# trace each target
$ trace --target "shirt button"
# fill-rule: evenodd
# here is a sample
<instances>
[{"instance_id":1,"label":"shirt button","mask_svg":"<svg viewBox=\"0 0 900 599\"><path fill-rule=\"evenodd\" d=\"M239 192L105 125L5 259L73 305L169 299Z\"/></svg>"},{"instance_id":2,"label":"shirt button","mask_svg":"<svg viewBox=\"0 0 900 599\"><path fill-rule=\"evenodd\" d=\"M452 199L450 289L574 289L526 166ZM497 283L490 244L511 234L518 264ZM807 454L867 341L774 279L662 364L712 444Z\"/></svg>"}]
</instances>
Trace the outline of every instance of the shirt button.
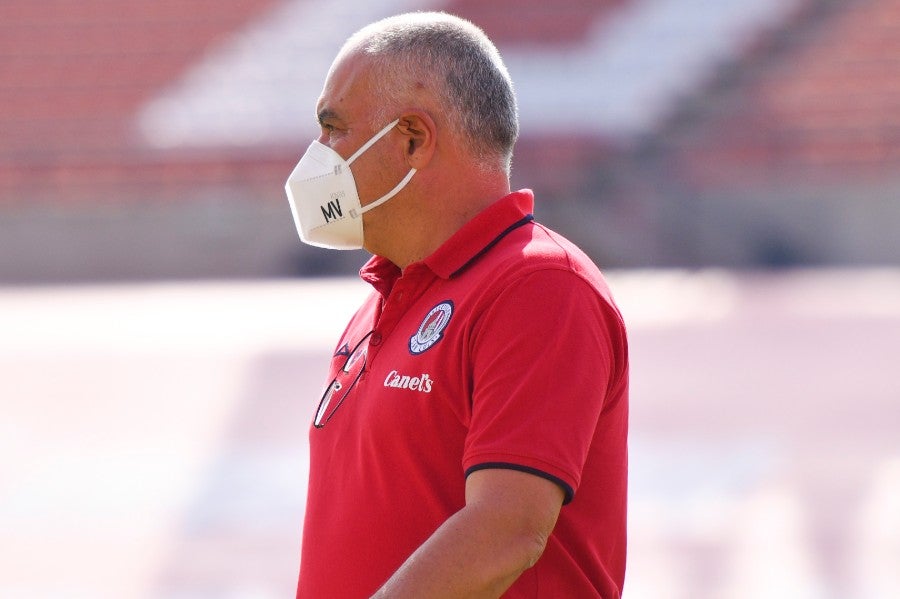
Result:
<instances>
[{"instance_id":1,"label":"shirt button","mask_svg":"<svg viewBox=\"0 0 900 599\"><path fill-rule=\"evenodd\" d=\"M373 332L371 336L370 343L375 346L380 345L382 341L382 336L381 334L377 332Z\"/></svg>"}]
</instances>

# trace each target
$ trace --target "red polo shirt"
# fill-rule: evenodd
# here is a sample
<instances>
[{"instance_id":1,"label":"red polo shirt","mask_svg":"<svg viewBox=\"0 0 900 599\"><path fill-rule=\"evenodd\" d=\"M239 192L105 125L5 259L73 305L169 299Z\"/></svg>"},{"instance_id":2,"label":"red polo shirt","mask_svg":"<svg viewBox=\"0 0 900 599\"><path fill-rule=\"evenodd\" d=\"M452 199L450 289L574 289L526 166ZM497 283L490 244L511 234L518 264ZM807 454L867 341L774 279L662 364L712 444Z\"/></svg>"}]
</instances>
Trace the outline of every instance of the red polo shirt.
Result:
<instances>
[{"instance_id":1,"label":"red polo shirt","mask_svg":"<svg viewBox=\"0 0 900 599\"><path fill-rule=\"evenodd\" d=\"M327 381L333 381L327 401L310 398L309 413L319 421L310 428L310 476L297 597L308 599L353 599L371 596L446 519L463 507L466 474L481 468L513 468L552 480L565 490L566 502L543 555L503 596L511 598L616 598L621 594L625 564L628 385L628 362L625 328L600 272L584 254L564 238L534 222L532 193L526 190L507 195L474 218L429 257L401 271L387 260L374 256L360 272L375 289L350 322L336 349Z\"/></svg>"}]
</instances>

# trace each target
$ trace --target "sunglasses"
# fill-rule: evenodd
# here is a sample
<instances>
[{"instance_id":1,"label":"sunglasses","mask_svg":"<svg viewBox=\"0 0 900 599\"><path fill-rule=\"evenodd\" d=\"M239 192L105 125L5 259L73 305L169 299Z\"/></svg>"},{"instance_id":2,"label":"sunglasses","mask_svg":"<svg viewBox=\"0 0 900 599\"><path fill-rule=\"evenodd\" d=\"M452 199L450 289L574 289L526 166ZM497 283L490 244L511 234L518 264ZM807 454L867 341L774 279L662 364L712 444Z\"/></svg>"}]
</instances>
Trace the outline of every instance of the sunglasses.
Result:
<instances>
[{"instance_id":1,"label":"sunglasses","mask_svg":"<svg viewBox=\"0 0 900 599\"><path fill-rule=\"evenodd\" d=\"M338 371L331 383L326 387L316 412L313 424L317 428L323 428L327 422L331 419L355 386L365 369L368 349L368 340L372 333L370 330L348 353L340 352L344 357L344 363Z\"/></svg>"}]
</instances>

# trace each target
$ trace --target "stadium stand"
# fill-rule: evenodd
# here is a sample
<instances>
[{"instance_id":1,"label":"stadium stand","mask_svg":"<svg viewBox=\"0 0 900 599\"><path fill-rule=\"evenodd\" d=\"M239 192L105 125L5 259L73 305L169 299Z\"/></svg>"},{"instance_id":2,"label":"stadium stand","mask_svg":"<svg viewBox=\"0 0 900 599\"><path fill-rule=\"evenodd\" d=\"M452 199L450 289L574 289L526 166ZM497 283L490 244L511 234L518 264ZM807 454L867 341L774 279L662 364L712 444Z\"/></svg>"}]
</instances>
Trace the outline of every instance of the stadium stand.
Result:
<instances>
[{"instance_id":1,"label":"stadium stand","mask_svg":"<svg viewBox=\"0 0 900 599\"><path fill-rule=\"evenodd\" d=\"M659 128L642 151L655 156L643 168L673 192L663 193L682 209L669 211L668 225L681 229L682 256L695 261L716 262L702 257L716 254L723 264L896 264L900 255L896 250L895 233L900 227L900 108L897 92L900 87L900 3L896 0L856 0L849 2L809 2L772 35L762 39L712 83L681 104L680 112Z\"/></svg>"},{"instance_id":2,"label":"stadium stand","mask_svg":"<svg viewBox=\"0 0 900 599\"><path fill-rule=\"evenodd\" d=\"M552 3L520 2L513 0L497 0L490 2L475 0L450 0L443 9L478 23L498 45L506 47L514 45L545 46L575 46L586 41L594 28L600 26L621 7L627 4L633 4L635 0L559 0ZM515 26L509 26L514 16Z\"/></svg>"},{"instance_id":3,"label":"stadium stand","mask_svg":"<svg viewBox=\"0 0 900 599\"><path fill-rule=\"evenodd\" d=\"M735 169L785 172L802 175L816 169L819 175L881 175L900 168L900 60L900 3L895 0L860 1L811 5L803 21L770 42L770 46L748 56L737 83L721 99L710 101L711 107L692 127L690 148L695 154L690 164L700 177L726 178ZM704 164L715 164L715 171L703 168Z\"/></svg>"},{"instance_id":4,"label":"stadium stand","mask_svg":"<svg viewBox=\"0 0 900 599\"><path fill-rule=\"evenodd\" d=\"M264 218L251 200L275 190L291 160L277 152L242 153L220 148L199 152L162 152L147 145L134 123L139 107L230 35L278 4L277 0L239 0L180 2L127 3L105 0L33 2L16 0L0 4L0 171L0 282L29 282L264 273L273 256L255 259L253 245L265 246L266 238L237 226L243 221L257 227Z\"/></svg>"},{"instance_id":5,"label":"stadium stand","mask_svg":"<svg viewBox=\"0 0 900 599\"><path fill-rule=\"evenodd\" d=\"M405 10L432 8L451 10L478 22L498 41L519 89L523 135L515 158L513 185L534 187L542 200L542 220L567 231L607 266L896 262L885 237L900 224L893 193L898 156L897 68L899 0L778 0L706 2L702 0L568 0L550 5L542 2L386 0L361 4L345 0L271 0L177 3L170 0L136 6L104 0L33 3L16 0L0 5L0 176L0 281L307 274L352 269L361 256L327 254L299 247L284 209L281 185L287 171L315 130L310 111L331 57L348 32L376 18ZM836 231L848 213L855 226L851 233ZM832 182L825 192L811 188L826 177ZM824 226L828 236L809 232Z\"/></svg>"},{"instance_id":6,"label":"stadium stand","mask_svg":"<svg viewBox=\"0 0 900 599\"><path fill-rule=\"evenodd\" d=\"M233 0L192 2L188 11L184 3L166 0L150 3L127 3L105 0L32 2L25 0L11 0L0 5L0 58L6 67L0 70L0 99L4 108L0 115L0 127L5 133L0 149L4 161L16 160L34 162L94 155L108 158L136 145L131 125L135 110L164 85L181 74L186 67L201 58L207 48L275 4L273 0Z\"/></svg>"}]
</instances>

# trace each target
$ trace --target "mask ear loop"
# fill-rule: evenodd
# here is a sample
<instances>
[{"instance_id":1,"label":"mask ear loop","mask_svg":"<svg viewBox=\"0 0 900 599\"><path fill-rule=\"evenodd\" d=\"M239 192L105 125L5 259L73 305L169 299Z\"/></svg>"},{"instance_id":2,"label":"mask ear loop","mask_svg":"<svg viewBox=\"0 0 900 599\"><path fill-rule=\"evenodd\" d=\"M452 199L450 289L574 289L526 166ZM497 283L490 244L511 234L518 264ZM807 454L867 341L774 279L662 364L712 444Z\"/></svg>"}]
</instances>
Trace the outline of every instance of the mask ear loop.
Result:
<instances>
[{"instance_id":1,"label":"mask ear loop","mask_svg":"<svg viewBox=\"0 0 900 599\"><path fill-rule=\"evenodd\" d=\"M418 169L412 168L402 180L390 191L385 195L377 200L370 203L358 210L352 209L350 210L350 214L353 218L381 205L389 200L402 190L410 180L417 170Z\"/></svg>"},{"instance_id":2,"label":"mask ear loop","mask_svg":"<svg viewBox=\"0 0 900 599\"><path fill-rule=\"evenodd\" d=\"M399 118L390 123L377 133L346 160L347 164L350 164L385 135L395 126L399 123Z\"/></svg>"},{"instance_id":3,"label":"mask ear loop","mask_svg":"<svg viewBox=\"0 0 900 599\"><path fill-rule=\"evenodd\" d=\"M348 212L352 218L356 218L360 215L370 210L375 208L388 201L403 189L418 169L412 168L402 180L390 191L386 195L358 210L352 209ZM352 162L389 132L395 126L400 122L398 118L386 126L362 146L352 155L346 161L349 166Z\"/></svg>"}]
</instances>

